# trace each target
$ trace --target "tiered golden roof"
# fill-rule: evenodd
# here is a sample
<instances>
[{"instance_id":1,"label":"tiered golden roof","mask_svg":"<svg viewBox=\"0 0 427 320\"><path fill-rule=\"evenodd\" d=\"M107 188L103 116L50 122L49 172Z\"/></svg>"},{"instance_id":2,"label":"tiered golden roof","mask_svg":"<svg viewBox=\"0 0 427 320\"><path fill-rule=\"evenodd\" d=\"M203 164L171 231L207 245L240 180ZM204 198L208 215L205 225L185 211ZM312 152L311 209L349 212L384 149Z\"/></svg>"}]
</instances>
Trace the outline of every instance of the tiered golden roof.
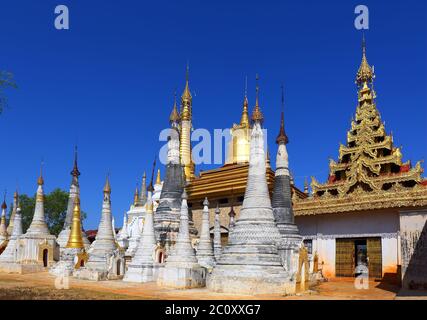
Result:
<instances>
[{"instance_id":1,"label":"tiered golden roof","mask_svg":"<svg viewBox=\"0 0 427 320\"><path fill-rule=\"evenodd\" d=\"M419 161L413 168L410 161L402 162L401 148L394 146L392 135L387 135L384 124L376 107L376 95L372 83L375 76L372 69L367 61L365 43L363 40L362 62L357 74L356 81L359 87L358 102L355 119L351 121L351 127L347 134L347 145L340 145L338 163L330 159L329 168L329 175L326 183L319 183L313 176L311 186L313 196L305 199L296 199L294 207L297 215L350 211L357 210L401 207L422 206L427 205L427 192L426 181L422 177L423 170Z\"/></svg>"}]
</instances>

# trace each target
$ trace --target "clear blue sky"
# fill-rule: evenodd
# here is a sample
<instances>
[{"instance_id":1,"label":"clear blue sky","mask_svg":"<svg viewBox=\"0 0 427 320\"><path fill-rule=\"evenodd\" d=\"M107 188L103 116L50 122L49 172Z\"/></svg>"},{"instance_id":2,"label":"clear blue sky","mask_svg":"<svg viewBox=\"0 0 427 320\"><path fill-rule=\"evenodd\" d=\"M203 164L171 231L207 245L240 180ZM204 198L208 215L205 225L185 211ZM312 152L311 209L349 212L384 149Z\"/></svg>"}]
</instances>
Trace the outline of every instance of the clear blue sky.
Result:
<instances>
[{"instance_id":1,"label":"clear blue sky","mask_svg":"<svg viewBox=\"0 0 427 320\"><path fill-rule=\"evenodd\" d=\"M265 116L265 126L270 130L269 143L274 165L276 149L274 142L279 123L281 81L285 83L286 127L289 138L290 164L298 186L302 187L305 176L315 175L321 181L326 179L329 157L337 158L339 141L344 143L350 119L356 108L356 88L354 78L361 59L361 32L354 28L354 9L357 4L367 4L370 10L370 30L366 32L368 59L375 66L376 74L377 103L388 132L393 130L395 145L403 145L404 160L427 159L427 5L424 1L242 1L52 1L3 1L0 5L0 69L14 72L19 90L8 91L10 107L0 117L1 156L0 167L0 189L9 189L8 204L18 181L21 193L34 194L41 157L45 163L45 189L47 193L57 186L68 191L74 146L78 142L82 209L88 213L85 229L96 228L101 217L102 189L106 173L111 172L113 214L116 218L116 225L121 225L123 212L129 207L135 185L144 170L148 172L161 144L158 140L159 131L167 126L175 86L181 94L184 83L186 62L190 60L190 84L193 95L194 128L227 128L240 117L245 75L248 79L250 108L254 105L255 74L260 73L260 103ZM67 4L70 10L70 31L59 31L54 28L54 7L59 4Z\"/></svg>"}]
</instances>

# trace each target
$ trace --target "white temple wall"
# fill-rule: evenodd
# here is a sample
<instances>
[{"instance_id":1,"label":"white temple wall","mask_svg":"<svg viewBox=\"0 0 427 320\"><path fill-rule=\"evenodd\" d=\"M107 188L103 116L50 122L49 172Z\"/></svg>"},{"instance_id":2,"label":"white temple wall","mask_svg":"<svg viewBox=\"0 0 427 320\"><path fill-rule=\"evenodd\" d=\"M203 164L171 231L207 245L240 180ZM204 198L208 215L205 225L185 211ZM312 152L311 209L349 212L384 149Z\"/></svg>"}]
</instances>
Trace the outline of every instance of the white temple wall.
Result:
<instances>
[{"instance_id":1,"label":"white temple wall","mask_svg":"<svg viewBox=\"0 0 427 320\"><path fill-rule=\"evenodd\" d=\"M312 250L313 254L317 251L319 267L327 278L335 277L336 238L356 238L381 237L382 253L382 269L383 273L397 273L399 261L398 244L399 218L397 210L385 211L376 211L347 213L314 215L308 216L296 216L295 220L303 239L312 239Z\"/></svg>"}]
</instances>

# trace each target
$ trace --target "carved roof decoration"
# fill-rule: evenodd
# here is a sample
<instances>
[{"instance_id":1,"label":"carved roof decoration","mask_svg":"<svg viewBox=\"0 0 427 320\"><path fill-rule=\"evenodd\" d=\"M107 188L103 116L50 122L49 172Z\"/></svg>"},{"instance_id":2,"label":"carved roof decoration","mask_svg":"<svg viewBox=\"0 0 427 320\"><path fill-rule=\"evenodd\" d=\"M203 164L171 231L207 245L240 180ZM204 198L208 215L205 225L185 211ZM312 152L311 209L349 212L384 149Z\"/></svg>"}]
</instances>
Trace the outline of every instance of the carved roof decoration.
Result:
<instances>
[{"instance_id":1,"label":"carved roof decoration","mask_svg":"<svg viewBox=\"0 0 427 320\"><path fill-rule=\"evenodd\" d=\"M313 176L311 183L312 195L304 199L294 198L296 215L340 212L367 209L374 209L411 206L427 206L427 181L422 177L423 171L420 160L414 167L410 161L403 162L402 147L394 147L392 134L387 134L382 120L376 105L376 94L373 86L374 72L367 62L365 45L363 40L363 47L362 62L357 74L356 81L359 89L358 94L358 102L355 117L351 122L350 129L347 133L347 144L340 144L338 161L330 160L328 177L326 183L320 183Z\"/></svg>"}]
</instances>

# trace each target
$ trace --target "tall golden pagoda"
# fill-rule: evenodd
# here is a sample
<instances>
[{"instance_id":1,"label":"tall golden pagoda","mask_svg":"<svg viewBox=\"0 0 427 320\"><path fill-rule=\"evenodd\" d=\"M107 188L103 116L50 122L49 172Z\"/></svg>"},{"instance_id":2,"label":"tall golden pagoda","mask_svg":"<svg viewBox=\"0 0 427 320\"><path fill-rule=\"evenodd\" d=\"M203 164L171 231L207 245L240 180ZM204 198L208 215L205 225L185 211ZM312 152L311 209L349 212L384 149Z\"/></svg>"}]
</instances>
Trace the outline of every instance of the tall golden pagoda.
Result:
<instances>
[{"instance_id":1,"label":"tall golden pagoda","mask_svg":"<svg viewBox=\"0 0 427 320\"><path fill-rule=\"evenodd\" d=\"M180 153L181 161L184 166L184 172L186 180L189 181L193 179L195 175L195 168L194 163L192 159L191 136L192 124L192 98L189 87L189 68L187 64L186 77L186 82L184 90L181 99L180 121Z\"/></svg>"},{"instance_id":2,"label":"tall golden pagoda","mask_svg":"<svg viewBox=\"0 0 427 320\"><path fill-rule=\"evenodd\" d=\"M376 105L376 93L374 89L375 70L369 65L366 54L366 46L364 38L362 44L362 60L356 75L356 83L358 87L358 102L355 117L351 122L351 126L347 134L347 144L339 146L339 157L337 162L331 159L329 165L329 175L326 183L319 183L313 176L311 184L313 198L303 200L299 199L296 208L297 215L328 211L332 212L349 211L365 208L367 209L393 207L416 206L422 204L427 204L426 182L422 177L423 171L420 160L413 168L410 161L403 162L401 148L393 146L393 138L391 134L387 134L382 120Z\"/></svg>"}]
</instances>

